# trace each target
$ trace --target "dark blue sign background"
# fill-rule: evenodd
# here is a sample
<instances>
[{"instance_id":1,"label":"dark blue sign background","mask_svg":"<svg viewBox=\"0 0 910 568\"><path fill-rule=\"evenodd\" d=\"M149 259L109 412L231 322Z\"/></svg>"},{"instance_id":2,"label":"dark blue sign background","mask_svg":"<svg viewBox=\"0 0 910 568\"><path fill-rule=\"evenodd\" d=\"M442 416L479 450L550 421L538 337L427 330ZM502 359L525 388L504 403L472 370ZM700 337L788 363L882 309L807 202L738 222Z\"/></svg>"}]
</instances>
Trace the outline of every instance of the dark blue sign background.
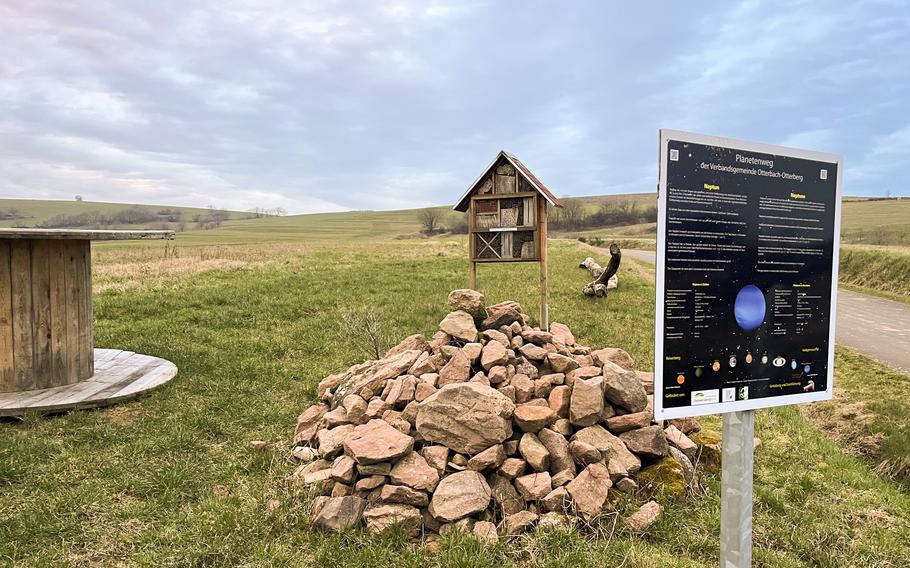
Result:
<instances>
[{"instance_id":1,"label":"dark blue sign background","mask_svg":"<svg viewBox=\"0 0 910 568\"><path fill-rule=\"evenodd\" d=\"M835 223L837 164L670 140L668 150L664 250L664 305L663 370L663 408L756 399L826 390L826 386Z\"/></svg>"}]
</instances>

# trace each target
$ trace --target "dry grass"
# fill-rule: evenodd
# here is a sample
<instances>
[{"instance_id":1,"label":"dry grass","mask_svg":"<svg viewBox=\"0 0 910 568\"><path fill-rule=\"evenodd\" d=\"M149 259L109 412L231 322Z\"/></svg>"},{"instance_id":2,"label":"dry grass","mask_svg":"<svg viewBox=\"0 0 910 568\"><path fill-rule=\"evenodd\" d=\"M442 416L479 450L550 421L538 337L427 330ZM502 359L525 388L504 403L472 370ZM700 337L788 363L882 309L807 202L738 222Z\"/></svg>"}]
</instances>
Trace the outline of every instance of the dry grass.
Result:
<instances>
[{"instance_id":1,"label":"dry grass","mask_svg":"<svg viewBox=\"0 0 910 568\"><path fill-rule=\"evenodd\" d=\"M335 261L345 264L346 257L353 261L358 251L383 249L382 243L357 242L347 243L342 253L335 243L319 241L314 243L306 242L281 242L240 245L205 245L155 244L141 246L103 245L93 249L93 290L98 293L108 291L120 292L137 288L141 286L161 284L174 278L211 271L249 269L270 264L285 264L297 262L316 253L332 253ZM389 243L388 249L396 248L396 258L419 259L427 256L450 257L463 255L465 237L425 240L409 243L406 248Z\"/></svg>"},{"instance_id":2,"label":"dry grass","mask_svg":"<svg viewBox=\"0 0 910 568\"><path fill-rule=\"evenodd\" d=\"M902 482L905 487L910 486L910 433L906 417L910 407L904 397L882 393L903 392L910 381L909 377L845 349L839 349L836 359L834 396L832 400L799 407L801 414L811 423L841 445L847 453L860 457L871 464L874 471L880 475Z\"/></svg>"},{"instance_id":3,"label":"dry grass","mask_svg":"<svg viewBox=\"0 0 910 568\"><path fill-rule=\"evenodd\" d=\"M184 245L178 240L172 243L163 242L151 244L133 245L107 244L95 247L93 251L93 263L98 267L114 265L131 265L164 261L205 261L220 260L250 262L257 262L266 259L280 258L285 260L301 258L320 247L304 242L261 243L242 245Z\"/></svg>"},{"instance_id":4,"label":"dry grass","mask_svg":"<svg viewBox=\"0 0 910 568\"><path fill-rule=\"evenodd\" d=\"M136 405L125 405L121 406L115 406L98 411L104 414L115 424L119 426L131 426L142 414L141 406Z\"/></svg>"},{"instance_id":5,"label":"dry grass","mask_svg":"<svg viewBox=\"0 0 910 568\"><path fill-rule=\"evenodd\" d=\"M898 457L883 459L873 470L880 475L897 479L910 478L910 456L898 456Z\"/></svg>"},{"instance_id":6,"label":"dry grass","mask_svg":"<svg viewBox=\"0 0 910 568\"><path fill-rule=\"evenodd\" d=\"M880 457L884 435L880 432L866 433L867 428L874 422L875 414L868 411L864 401L851 401L843 388L835 387L833 399L828 402L798 406L804 416L814 425L840 444L850 454L874 460Z\"/></svg>"},{"instance_id":7,"label":"dry grass","mask_svg":"<svg viewBox=\"0 0 910 568\"><path fill-rule=\"evenodd\" d=\"M100 292L111 290L122 291L138 287L144 283L212 270L230 270L261 263L253 263L245 261L222 259L214 259L204 260L198 258L173 258L154 261L112 264L93 267L93 277L95 281L94 290Z\"/></svg>"}]
</instances>

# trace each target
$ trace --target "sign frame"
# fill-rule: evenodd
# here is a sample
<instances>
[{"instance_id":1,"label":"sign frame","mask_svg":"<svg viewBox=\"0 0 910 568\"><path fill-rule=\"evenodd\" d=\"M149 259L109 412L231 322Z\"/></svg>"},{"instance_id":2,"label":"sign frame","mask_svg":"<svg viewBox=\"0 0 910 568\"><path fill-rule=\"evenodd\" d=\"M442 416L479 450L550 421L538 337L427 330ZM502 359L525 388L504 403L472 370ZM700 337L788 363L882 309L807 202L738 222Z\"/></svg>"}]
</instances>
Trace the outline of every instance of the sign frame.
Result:
<instances>
[{"instance_id":1,"label":"sign frame","mask_svg":"<svg viewBox=\"0 0 910 568\"><path fill-rule=\"evenodd\" d=\"M659 165L655 303L654 396L654 417L659 420L735 412L795 404L814 402L831 399L833 394L834 354L840 242L843 159L841 155L738 140L730 138L666 129L659 129ZM832 163L837 165L832 257L830 315L828 334L827 375L826 390L737 401L685 406L668 408L663 407L664 338L666 237L667 223L667 184L670 140L787 157Z\"/></svg>"}]
</instances>

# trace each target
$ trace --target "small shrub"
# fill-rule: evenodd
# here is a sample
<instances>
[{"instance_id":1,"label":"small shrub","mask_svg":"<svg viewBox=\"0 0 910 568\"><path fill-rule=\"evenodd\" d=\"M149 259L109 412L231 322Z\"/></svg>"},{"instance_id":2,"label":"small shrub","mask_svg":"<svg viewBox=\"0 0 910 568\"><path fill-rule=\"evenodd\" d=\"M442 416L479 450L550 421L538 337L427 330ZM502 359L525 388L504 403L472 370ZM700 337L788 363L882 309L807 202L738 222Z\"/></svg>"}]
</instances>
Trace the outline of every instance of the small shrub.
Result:
<instances>
[{"instance_id":1,"label":"small shrub","mask_svg":"<svg viewBox=\"0 0 910 568\"><path fill-rule=\"evenodd\" d=\"M344 312L341 317L342 324L340 333L343 339L370 358L375 359L380 359L390 347L389 334L379 313L369 308L364 310L349 310Z\"/></svg>"}]
</instances>

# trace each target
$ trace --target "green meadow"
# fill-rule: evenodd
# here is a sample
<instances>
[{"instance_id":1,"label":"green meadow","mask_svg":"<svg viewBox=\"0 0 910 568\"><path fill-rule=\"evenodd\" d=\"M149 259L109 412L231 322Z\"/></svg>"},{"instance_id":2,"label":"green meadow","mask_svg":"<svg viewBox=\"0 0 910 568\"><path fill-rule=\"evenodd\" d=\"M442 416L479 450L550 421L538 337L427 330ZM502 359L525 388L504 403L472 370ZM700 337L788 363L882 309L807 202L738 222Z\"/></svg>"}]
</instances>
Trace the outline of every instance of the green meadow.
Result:
<instances>
[{"instance_id":1,"label":"green meadow","mask_svg":"<svg viewBox=\"0 0 910 568\"><path fill-rule=\"evenodd\" d=\"M175 380L144 399L106 409L0 422L0 564L12 566L310 566L347 568L372 566L543 567L611 566L692 568L715 565L718 557L719 475L703 470L700 484L680 501L657 496L665 507L663 518L644 534L631 534L616 521L648 497L612 494L610 511L589 528L533 533L492 547L461 534L446 535L434 549L395 533L378 537L359 530L333 536L312 529L307 515L312 496L291 480L290 442L297 414L313 400L318 380L364 359L359 340L341 325L345 313L373 310L379 314L389 344L416 331L431 335L446 312L446 294L468 280L464 237L415 238L419 225L404 211L398 215L359 213L346 217L314 216L227 222L221 229L181 233L176 241L96 246L94 264L96 345L149 353L174 361L181 370ZM754 511L755 567L859 566L893 568L910 565L910 495L896 472L880 466L891 454L872 460L824 423L806 409L792 407L758 412ZM553 239L550 245L550 319L568 324L582 344L625 348L644 371L652 368L653 268L629 259L620 270L620 289L597 301L578 293L589 275L576 264L591 251L575 239ZM535 264L480 266L477 283L490 302L515 298L536 320L538 275ZM838 382L852 402L867 405L882 393L861 386L872 362L854 353L838 352ZM720 429L717 417L701 420L708 434ZM887 420L870 425L866 435L894 426ZM900 417L904 407L867 410ZM252 450L250 440L268 440L266 450ZM280 502L274 512L266 508L270 499Z\"/></svg>"},{"instance_id":2,"label":"green meadow","mask_svg":"<svg viewBox=\"0 0 910 568\"><path fill-rule=\"evenodd\" d=\"M846 245L841 248L839 278L840 282L851 288L899 301L910 302L910 247Z\"/></svg>"}]
</instances>

